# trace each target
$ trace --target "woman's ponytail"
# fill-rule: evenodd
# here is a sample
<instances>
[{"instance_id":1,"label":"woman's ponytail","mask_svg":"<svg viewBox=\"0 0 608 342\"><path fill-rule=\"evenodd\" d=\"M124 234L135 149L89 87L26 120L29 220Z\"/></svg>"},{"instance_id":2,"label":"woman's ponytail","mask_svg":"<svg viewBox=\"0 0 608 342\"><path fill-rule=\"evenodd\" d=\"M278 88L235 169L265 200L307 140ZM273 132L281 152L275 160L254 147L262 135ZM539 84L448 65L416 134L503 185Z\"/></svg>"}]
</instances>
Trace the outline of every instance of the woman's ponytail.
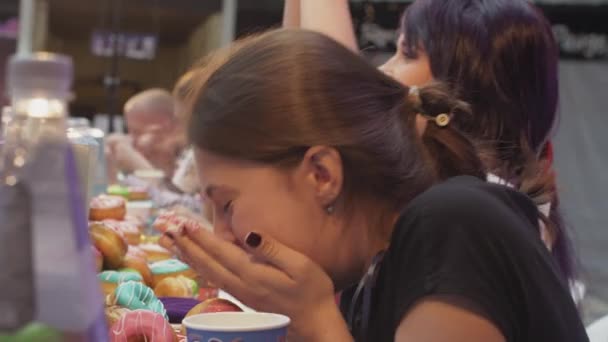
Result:
<instances>
[{"instance_id":1,"label":"woman's ponytail","mask_svg":"<svg viewBox=\"0 0 608 342\"><path fill-rule=\"evenodd\" d=\"M421 136L423 147L432 166L432 170L438 180L442 180L459 175L470 175L485 179L485 170L474 145L457 127L454 122L471 120L472 115L470 106L466 103L455 98L445 86L439 83L419 88L409 88L408 101L413 107L418 120L426 121L422 128L423 132Z\"/></svg>"},{"instance_id":2,"label":"woman's ponytail","mask_svg":"<svg viewBox=\"0 0 608 342\"><path fill-rule=\"evenodd\" d=\"M529 149L522 148L521 156L523 167L505 170L491 166L497 163L482 146L483 142L471 140L461 130L466 131L474 117L468 104L459 100L442 84L437 83L419 88L409 88L407 98L408 117L415 113L418 120L425 122L419 130L424 153L429 162L431 171L437 181L460 175L471 175L485 180L488 172L494 172L506 182L514 185L519 191L528 195L539 208L539 218L543 240L550 249L566 279L573 279L575 266L573 262L570 241L558 209L558 202L555 175L550 162L545 158L540 159Z\"/></svg>"},{"instance_id":3,"label":"woman's ponytail","mask_svg":"<svg viewBox=\"0 0 608 342\"><path fill-rule=\"evenodd\" d=\"M559 201L555 173L553 169L551 160L543 156L539 159L532 151L526 150L524 154L526 155L525 163L520 172L518 189L529 196L539 208L539 215L541 222L541 232L545 243L550 250L559 267L562 274L566 280L571 280L576 279L576 265L568 229L564 222L559 209Z\"/></svg>"},{"instance_id":4,"label":"woman's ponytail","mask_svg":"<svg viewBox=\"0 0 608 342\"><path fill-rule=\"evenodd\" d=\"M493 167L496 163L482 146L483 142L473 141L464 134L474 117L468 104L455 98L445 86L437 83L420 88L410 88L407 98L409 114L416 113L417 119L426 123L420 129L422 146L436 180L440 181L458 175L472 175L485 180L488 172L493 172L507 183L513 184L519 191L529 196L539 209L539 219L542 238L556 260L565 279L575 279L575 267L572 256L572 248L568 234L558 209L558 202L555 174L551 166L551 162L545 158L540 158L529 148L524 147L529 145L523 141L520 157L522 166L502 168Z\"/></svg>"}]
</instances>

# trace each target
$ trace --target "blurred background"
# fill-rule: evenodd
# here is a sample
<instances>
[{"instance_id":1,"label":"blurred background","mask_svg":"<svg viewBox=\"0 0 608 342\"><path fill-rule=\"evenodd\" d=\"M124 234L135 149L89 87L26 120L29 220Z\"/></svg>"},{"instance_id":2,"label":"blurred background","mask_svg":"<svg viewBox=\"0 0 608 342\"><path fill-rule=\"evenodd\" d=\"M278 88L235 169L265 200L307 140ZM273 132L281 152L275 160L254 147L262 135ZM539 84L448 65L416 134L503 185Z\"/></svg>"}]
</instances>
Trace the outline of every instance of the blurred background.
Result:
<instances>
[{"instance_id":1,"label":"blurred background","mask_svg":"<svg viewBox=\"0 0 608 342\"><path fill-rule=\"evenodd\" d=\"M141 90L153 87L171 88L178 77L195 61L209 52L243 35L280 25L283 5L281 0L35 0L31 39L34 50L45 50L70 55L75 61L75 98L71 105L71 115L91 118L95 125L107 131L122 131L122 107L127 98ZM537 0L537 4L551 21L560 47L561 120L554 139L556 163L564 213L572 230L581 263L580 270L587 286L587 294L583 309L587 323L608 313L608 188L608 49L608 0ZM409 1L373 1L351 0L351 10L360 46L371 63L381 63L394 51L395 31L399 16ZM15 51L18 32L19 0L0 0L0 65L4 65L7 57ZM0 93L4 94L4 69L0 68ZM8 101L3 95L0 105Z\"/></svg>"}]
</instances>

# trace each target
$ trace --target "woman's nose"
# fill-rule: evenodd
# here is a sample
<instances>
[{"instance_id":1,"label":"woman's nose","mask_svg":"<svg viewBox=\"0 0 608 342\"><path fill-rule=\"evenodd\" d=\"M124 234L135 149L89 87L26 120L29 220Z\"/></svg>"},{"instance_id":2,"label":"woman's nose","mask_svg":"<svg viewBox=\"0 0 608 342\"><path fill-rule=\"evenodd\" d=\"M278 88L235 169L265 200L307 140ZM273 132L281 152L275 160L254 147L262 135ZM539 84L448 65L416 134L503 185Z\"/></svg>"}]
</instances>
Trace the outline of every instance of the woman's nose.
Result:
<instances>
[{"instance_id":1,"label":"woman's nose","mask_svg":"<svg viewBox=\"0 0 608 342\"><path fill-rule=\"evenodd\" d=\"M379 70L389 76L392 76L392 58L391 58L383 64L378 67L378 71Z\"/></svg>"}]
</instances>

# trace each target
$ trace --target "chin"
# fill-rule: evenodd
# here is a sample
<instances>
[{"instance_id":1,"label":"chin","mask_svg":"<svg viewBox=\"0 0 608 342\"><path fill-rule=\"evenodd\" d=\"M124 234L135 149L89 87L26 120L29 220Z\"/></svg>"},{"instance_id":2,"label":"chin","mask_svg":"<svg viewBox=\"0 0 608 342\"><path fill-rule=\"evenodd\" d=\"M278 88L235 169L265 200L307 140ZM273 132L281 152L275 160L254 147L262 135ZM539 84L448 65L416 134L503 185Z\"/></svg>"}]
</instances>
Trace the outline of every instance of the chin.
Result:
<instances>
[{"instance_id":1,"label":"chin","mask_svg":"<svg viewBox=\"0 0 608 342\"><path fill-rule=\"evenodd\" d=\"M358 269L342 270L335 272L328 272L326 269L326 272L331 278L334 285L334 291L337 293L349 288L357 284L361 279L364 276L365 272Z\"/></svg>"},{"instance_id":2,"label":"chin","mask_svg":"<svg viewBox=\"0 0 608 342\"><path fill-rule=\"evenodd\" d=\"M350 279L344 275L337 274L333 272L328 272L326 269L326 273L329 275L334 287L334 292L337 293L342 291L353 285L355 283L359 281L359 279L355 280Z\"/></svg>"}]
</instances>

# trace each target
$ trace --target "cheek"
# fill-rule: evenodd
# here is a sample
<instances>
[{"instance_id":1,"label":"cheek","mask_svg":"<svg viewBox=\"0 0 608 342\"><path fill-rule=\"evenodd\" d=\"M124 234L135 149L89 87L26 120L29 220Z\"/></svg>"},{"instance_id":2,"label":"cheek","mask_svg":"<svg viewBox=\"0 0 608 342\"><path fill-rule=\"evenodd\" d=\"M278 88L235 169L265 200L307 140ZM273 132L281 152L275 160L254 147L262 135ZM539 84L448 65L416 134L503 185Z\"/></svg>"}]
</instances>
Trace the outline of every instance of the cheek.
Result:
<instances>
[{"instance_id":1,"label":"cheek","mask_svg":"<svg viewBox=\"0 0 608 342\"><path fill-rule=\"evenodd\" d=\"M259 215L254 215L255 211L247 210L247 207L244 205L238 205L233 212L232 217L229 224L233 234L239 241L244 242L246 236L249 232L254 231L258 231L260 227L257 227L262 224L259 219Z\"/></svg>"},{"instance_id":2,"label":"cheek","mask_svg":"<svg viewBox=\"0 0 608 342\"><path fill-rule=\"evenodd\" d=\"M429 65L423 60L417 60L419 61L409 62L410 63L401 62L399 66L396 67L393 76L401 83L410 86L421 86L426 84L432 81L432 74Z\"/></svg>"},{"instance_id":3,"label":"cheek","mask_svg":"<svg viewBox=\"0 0 608 342\"><path fill-rule=\"evenodd\" d=\"M254 231L269 235L281 242L303 253L307 253L310 249L309 242L314 239L316 235L313 229L309 226L314 220L307 212L305 205L289 195L277 197L267 198L258 196L254 199L245 201L244 199L235 204L230 224L233 235L242 243L249 232Z\"/></svg>"},{"instance_id":4,"label":"cheek","mask_svg":"<svg viewBox=\"0 0 608 342\"><path fill-rule=\"evenodd\" d=\"M282 220L280 216L277 216L278 210L272 203L257 196L254 198L242 198L235 201L233 211L228 224L233 234L238 240L243 241L249 232L255 231L262 233L269 234L275 238L281 238L277 235L282 231L278 228L282 225Z\"/></svg>"}]
</instances>

